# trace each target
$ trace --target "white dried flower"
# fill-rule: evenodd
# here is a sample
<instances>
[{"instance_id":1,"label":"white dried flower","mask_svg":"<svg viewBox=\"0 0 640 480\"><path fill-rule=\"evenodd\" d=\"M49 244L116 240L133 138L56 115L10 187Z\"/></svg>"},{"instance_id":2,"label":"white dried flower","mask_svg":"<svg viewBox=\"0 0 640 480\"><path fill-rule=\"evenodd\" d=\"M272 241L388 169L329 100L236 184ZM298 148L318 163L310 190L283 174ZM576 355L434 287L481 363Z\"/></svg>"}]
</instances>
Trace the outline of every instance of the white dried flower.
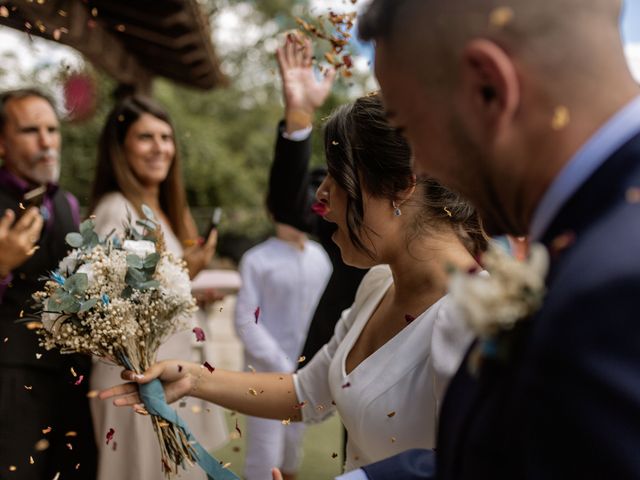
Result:
<instances>
[{"instance_id":1,"label":"white dried flower","mask_svg":"<svg viewBox=\"0 0 640 480\"><path fill-rule=\"evenodd\" d=\"M155 243L147 240L125 240L123 244L123 249L128 253L137 255L142 258L144 258L148 255L152 253L156 252L156 248Z\"/></svg>"},{"instance_id":2,"label":"white dried flower","mask_svg":"<svg viewBox=\"0 0 640 480\"><path fill-rule=\"evenodd\" d=\"M516 322L533 314L540 307L545 291L545 279L548 268L549 260L546 248L540 244L531 244L529 258L525 261L519 261L511 256L500 246L491 244L483 259L484 266L489 274L470 274L463 272L455 272L450 281L449 292L461 310L470 328L478 335L485 338L495 335L498 331L512 329Z\"/></svg>"}]
</instances>

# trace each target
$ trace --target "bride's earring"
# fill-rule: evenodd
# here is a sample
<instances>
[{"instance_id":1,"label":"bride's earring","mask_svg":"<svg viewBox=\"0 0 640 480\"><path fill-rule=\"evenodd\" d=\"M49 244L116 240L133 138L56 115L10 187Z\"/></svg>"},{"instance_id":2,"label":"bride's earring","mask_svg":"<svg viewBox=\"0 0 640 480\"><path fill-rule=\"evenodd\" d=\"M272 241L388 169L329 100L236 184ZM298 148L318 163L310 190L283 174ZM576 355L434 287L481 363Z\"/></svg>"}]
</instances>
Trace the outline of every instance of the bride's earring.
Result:
<instances>
[{"instance_id":1,"label":"bride's earring","mask_svg":"<svg viewBox=\"0 0 640 480\"><path fill-rule=\"evenodd\" d=\"M402 212L399 206L400 205L397 205L395 201L392 201L392 205L394 209L394 216L398 217L402 215Z\"/></svg>"}]
</instances>

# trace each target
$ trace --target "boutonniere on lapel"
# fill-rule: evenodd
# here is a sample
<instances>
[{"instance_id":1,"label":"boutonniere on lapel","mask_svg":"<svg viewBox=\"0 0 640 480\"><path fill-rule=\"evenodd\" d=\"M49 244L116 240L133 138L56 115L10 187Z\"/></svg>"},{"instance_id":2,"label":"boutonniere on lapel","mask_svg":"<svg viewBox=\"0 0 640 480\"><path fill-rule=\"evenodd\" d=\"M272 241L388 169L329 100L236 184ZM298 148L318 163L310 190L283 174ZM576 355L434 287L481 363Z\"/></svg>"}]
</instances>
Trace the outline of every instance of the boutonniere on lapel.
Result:
<instances>
[{"instance_id":1,"label":"boutonniere on lapel","mask_svg":"<svg viewBox=\"0 0 640 480\"><path fill-rule=\"evenodd\" d=\"M477 372L482 361L487 358L493 358L504 361L509 359L514 337L519 323L531 317L540 307L545 294L545 280L549 265L549 256L547 250L543 245L535 243L530 246L528 256L523 260L516 259L499 244L491 241L489 247L483 255L480 262L485 271L464 272L456 270L450 275L449 292L460 310L468 326L478 338L475 349L469 356L470 368L473 373Z\"/></svg>"}]
</instances>

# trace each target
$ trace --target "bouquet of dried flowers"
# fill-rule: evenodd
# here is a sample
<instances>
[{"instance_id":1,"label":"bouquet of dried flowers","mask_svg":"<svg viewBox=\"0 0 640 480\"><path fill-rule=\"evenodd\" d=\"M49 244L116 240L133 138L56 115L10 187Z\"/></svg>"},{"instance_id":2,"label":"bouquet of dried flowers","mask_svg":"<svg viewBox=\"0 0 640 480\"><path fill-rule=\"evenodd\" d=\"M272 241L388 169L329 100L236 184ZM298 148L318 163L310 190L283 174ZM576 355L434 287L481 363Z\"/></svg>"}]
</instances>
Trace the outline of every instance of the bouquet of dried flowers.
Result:
<instances>
[{"instance_id":1,"label":"bouquet of dried flowers","mask_svg":"<svg viewBox=\"0 0 640 480\"><path fill-rule=\"evenodd\" d=\"M80 224L80 232L67 234L66 241L73 249L60 263L57 271L49 273L43 290L34 294L42 324L40 331L41 345L48 349L59 348L62 353L86 353L110 360L137 373L142 373L154 363L159 346L172 334L181 329L185 321L196 309L196 303L191 295L189 278L184 262L166 250L162 234L151 210L143 205L144 218L133 225L129 217L122 237L116 236L114 231L101 240L95 232L93 219L89 219ZM178 466L195 460L194 451L182 428L154 415L149 415L158 436L165 473L177 472Z\"/></svg>"}]
</instances>

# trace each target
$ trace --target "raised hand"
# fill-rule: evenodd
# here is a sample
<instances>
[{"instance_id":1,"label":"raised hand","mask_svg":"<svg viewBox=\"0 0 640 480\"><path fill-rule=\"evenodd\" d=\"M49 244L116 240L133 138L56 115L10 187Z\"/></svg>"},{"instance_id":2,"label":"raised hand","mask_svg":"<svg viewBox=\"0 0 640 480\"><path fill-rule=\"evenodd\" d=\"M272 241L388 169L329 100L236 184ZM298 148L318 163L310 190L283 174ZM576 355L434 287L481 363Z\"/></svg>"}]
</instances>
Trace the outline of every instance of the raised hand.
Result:
<instances>
[{"instance_id":1,"label":"raised hand","mask_svg":"<svg viewBox=\"0 0 640 480\"><path fill-rule=\"evenodd\" d=\"M285 115L287 119L287 131L292 131L308 127L311 123L315 110L323 104L330 92L336 73L334 69L328 69L323 79L318 80L313 70L312 59L312 45L308 37L295 33L288 33L284 45L278 49L276 54L280 73L283 83L283 92L285 104Z\"/></svg>"},{"instance_id":2,"label":"raised hand","mask_svg":"<svg viewBox=\"0 0 640 480\"><path fill-rule=\"evenodd\" d=\"M7 210L0 219L0 279L6 277L14 269L26 262L31 255L35 252L35 246L40 236L44 224L43 219L37 208L30 208L21 218L15 221L16 215L12 210Z\"/></svg>"}]
</instances>

